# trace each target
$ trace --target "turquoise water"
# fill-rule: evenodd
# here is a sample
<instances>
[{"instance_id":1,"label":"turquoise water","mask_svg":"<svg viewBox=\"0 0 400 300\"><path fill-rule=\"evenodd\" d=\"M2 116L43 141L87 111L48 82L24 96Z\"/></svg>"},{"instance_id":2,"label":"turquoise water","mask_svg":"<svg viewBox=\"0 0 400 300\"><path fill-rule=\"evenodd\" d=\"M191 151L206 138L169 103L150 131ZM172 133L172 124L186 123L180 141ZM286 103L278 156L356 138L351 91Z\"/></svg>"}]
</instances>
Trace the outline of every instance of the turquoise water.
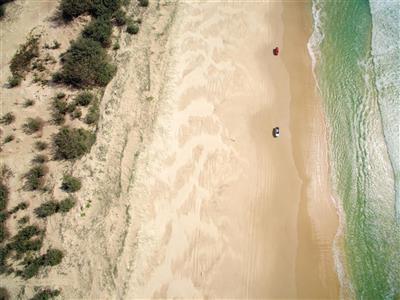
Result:
<instances>
[{"instance_id":1,"label":"turquoise water","mask_svg":"<svg viewBox=\"0 0 400 300\"><path fill-rule=\"evenodd\" d=\"M340 207L343 239L344 243L341 255L339 270L343 267L344 273L340 273L342 288L350 290L355 299L400 299L400 136L400 1L370 0L357 0L337 1L313 0L314 31L309 42L309 49L314 65L314 70L320 92L323 100L329 126L329 139L333 181L336 197Z\"/></svg>"}]
</instances>

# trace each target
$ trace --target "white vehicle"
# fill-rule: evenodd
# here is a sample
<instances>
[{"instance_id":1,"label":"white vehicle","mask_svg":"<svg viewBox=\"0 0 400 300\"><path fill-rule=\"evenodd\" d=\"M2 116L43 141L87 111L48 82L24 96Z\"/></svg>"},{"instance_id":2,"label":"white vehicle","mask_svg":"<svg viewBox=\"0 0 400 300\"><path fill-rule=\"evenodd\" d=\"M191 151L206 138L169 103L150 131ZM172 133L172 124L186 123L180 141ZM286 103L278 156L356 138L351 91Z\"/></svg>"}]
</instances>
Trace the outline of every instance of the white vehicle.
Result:
<instances>
[{"instance_id":1,"label":"white vehicle","mask_svg":"<svg viewBox=\"0 0 400 300\"><path fill-rule=\"evenodd\" d=\"M272 134L274 138L275 138L279 137L280 133L279 127L274 127L276 128L273 128Z\"/></svg>"}]
</instances>

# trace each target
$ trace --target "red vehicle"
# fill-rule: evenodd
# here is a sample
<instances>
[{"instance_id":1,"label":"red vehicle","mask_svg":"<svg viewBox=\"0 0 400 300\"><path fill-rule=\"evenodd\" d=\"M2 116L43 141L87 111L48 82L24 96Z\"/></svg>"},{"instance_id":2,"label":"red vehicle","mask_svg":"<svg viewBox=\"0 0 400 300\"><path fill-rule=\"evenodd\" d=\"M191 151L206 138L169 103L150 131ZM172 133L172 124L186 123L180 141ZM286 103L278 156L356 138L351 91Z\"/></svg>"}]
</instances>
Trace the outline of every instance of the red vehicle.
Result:
<instances>
[{"instance_id":1,"label":"red vehicle","mask_svg":"<svg viewBox=\"0 0 400 300\"><path fill-rule=\"evenodd\" d=\"M273 54L276 56L278 56L279 52L279 47L275 47L273 50Z\"/></svg>"}]
</instances>

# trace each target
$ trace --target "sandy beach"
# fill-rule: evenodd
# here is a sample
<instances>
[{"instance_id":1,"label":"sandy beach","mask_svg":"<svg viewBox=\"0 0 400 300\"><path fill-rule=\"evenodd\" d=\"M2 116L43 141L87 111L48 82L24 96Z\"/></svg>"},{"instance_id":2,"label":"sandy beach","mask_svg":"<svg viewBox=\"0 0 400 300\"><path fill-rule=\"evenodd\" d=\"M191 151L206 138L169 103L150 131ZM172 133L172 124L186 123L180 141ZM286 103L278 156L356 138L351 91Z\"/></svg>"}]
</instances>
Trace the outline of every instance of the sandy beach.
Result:
<instances>
[{"instance_id":1,"label":"sandy beach","mask_svg":"<svg viewBox=\"0 0 400 300\"><path fill-rule=\"evenodd\" d=\"M277 1L183 2L163 2L159 5L151 4L138 36L133 38L122 33L120 37L121 50L114 56L119 71L106 89L101 104L101 115L96 143L89 155L69 166L75 176L83 178L83 189L77 193L79 207L63 218L55 216L46 221L46 243L67 250L63 263L45 274L26 283L18 278L0 277L16 296L24 285L28 290L39 285L60 287L65 298L117 299L150 298L338 298L339 286L333 259L333 242L338 226L338 218L331 198L325 124L321 103L317 94L306 44L311 33L310 3ZM54 14L55 6L42 4L43 20ZM8 92L5 110L21 95L16 92ZM280 126L281 135L277 140L271 136L274 126ZM271 55L275 45L282 50L278 57ZM6 151L2 158L12 162L11 151ZM23 160L28 162L32 153L27 149ZM54 172L63 173L63 168L54 166ZM15 179L13 190L18 190L19 182ZM7 60L12 56L11 47L7 54ZM29 28L21 27L25 35ZM44 101L38 110L47 105ZM51 92L39 95L50 96Z\"/></svg>"}]
</instances>

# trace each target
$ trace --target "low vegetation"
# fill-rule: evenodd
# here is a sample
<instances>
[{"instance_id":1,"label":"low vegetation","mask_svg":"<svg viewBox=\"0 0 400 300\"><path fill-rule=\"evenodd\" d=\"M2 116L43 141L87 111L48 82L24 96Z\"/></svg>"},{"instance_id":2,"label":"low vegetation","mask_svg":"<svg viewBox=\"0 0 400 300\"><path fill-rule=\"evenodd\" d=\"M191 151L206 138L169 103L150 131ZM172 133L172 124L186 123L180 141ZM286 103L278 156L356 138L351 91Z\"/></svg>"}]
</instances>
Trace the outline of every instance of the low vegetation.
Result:
<instances>
[{"instance_id":1,"label":"low vegetation","mask_svg":"<svg viewBox=\"0 0 400 300\"><path fill-rule=\"evenodd\" d=\"M54 200L50 200L42 204L34 210L35 213L37 217L41 218L45 218L54 214L59 213L65 213L67 212L74 207L76 202L74 198L70 197L68 197L63 200L58 202Z\"/></svg>"},{"instance_id":2,"label":"low vegetation","mask_svg":"<svg viewBox=\"0 0 400 300\"><path fill-rule=\"evenodd\" d=\"M109 47L111 44L112 25L110 20L107 18L98 18L93 20L83 29L82 35L84 38L91 39L98 42L104 47Z\"/></svg>"},{"instance_id":3,"label":"low vegetation","mask_svg":"<svg viewBox=\"0 0 400 300\"><path fill-rule=\"evenodd\" d=\"M35 258L25 260L24 264L24 268L20 275L24 278L27 279L31 278L37 275L41 267L52 266L58 265L61 262L64 255L63 255L62 251L61 251L57 249L49 249L45 254Z\"/></svg>"},{"instance_id":4,"label":"low vegetation","mask_svg":"<svg viewBox=\"0 0 400 300\"><path fill-rule=\"evenodd\" d=\"M87 91L86 91L79 93L74 99L76 104L80 106L87 106L93 101L94 97L94 96L91 92Z\"/></svg>"},{"instance_id":5,"label":"low vegetation","mask_svg":"<svg viewBox=\"0 0 400 300\"><path fill-rule=\"evenodd\" d=\"M130 22L127 27L127 32L130 34L137 34L139 31L139 25L135 22Z\"/></svg>"},{"instance_id":6,"label":"low vegetation","mask_svg":"<svg viewBox=\"0 0 400 300\"><path fill-rule=\"evenodd\" d=\"M11 112L9 112L5 114L1 117L0 122L1 124L5 125L9 125L15 121L15 115Z\"/></svg>"},{"instance_id":7,"label":"low vegetation","mask_svg":"<svg viewBox=\"0 0 400 300\"><path fill-rule=\"evenodd\" d=\"M35 164L43 164L49 160L47 156L48 155L41 154L37 154L37 156L36 154L32 160L32 163Z\"/></svg>"},{"instance_id":8,"label":"low vegetation","mask_svg":"<svg viewBox=\"0 0 400 300\"><path fill-rule=\"evenodd\" d=\"M80 37L77 41L72 42L69 50L63 55L61 71L53 76L53 80L81 88L93 86L103 86L107 85L114 75L116 71L116 67L110 63L110 60L106 52L103 48L100 43L91 39L84 38Z\"/></svg>"},{"instance_id":9,"label":"low vegetation","mask_svg":"<svg viewBox=\"0 0 400 300\"><path fill-rule=\"evenodd\" d=\"M27 99L26 101L25 99L23 106L26 108L34 105L35 103L35 101L31 99Z\"/></svg>"},{"instance_id":10,"label":"low vegetation","mask_svg":"<svg viewBox=\"0 0 400 300\"><path fill-rule=\"evenodd\" d=\"M10 296L6 288L0 287L0 299L3 300L9 300L10 298ZM2 7L1 5L0 8Z\"/></svg>"},{"instance_id":11,"label":"low vegetation","mask_svg":"<svg viewBox=\"0 0 400 300\"><path fill-rule=\"evenodd\" d=\"M71 193L75 192L81 189L81 181L80 179L70 175L65 174L63 177L61 187L62 190L66 192Z\"/></svg>"},{"instance_id":12,"label":"low vegetation","mask_svg":"<svg viewBox=\"0 0 400 300\"><path fill-rule=\"evenodd\" d=\"M45 289L36 293L30 300L48 300L53 298L59 295L60 295L60 290Z\"/></svg>"},{"instance_id":13,"label":"low vegetation","mask_svg":"<svg viewBox=\"0 0 400 300\"><path fill-rule=\"evenodd\" d=\"M25 188L30 191L37 190L42 188L44 184L44 178L47 173L48 173L48 167L42 164L43 165L37 165L32 167L25 175Z\"/></svg>"},{"instance_id":14,"label":"low vegetation","mask_svg":"<svg viewBox=\"0 0 400 300\"><path fill-rule=\"evenodd\" d=\"M95 141L95 134L87 130L81 128L77 129L65 126L60 129L58 133L53 136L53 144L54 158L58 160L65 160L76 159L81 157L85 154L89 152L91 148Z\"/></svg>"},{"instance_id":15,"label":"low vegetation","mask_svg":"<svg viewBox=\"0 0 400 300\"><path fill-rule=\"evenodd\" d=\"M7 135L4 139L4 143L3 141L4 145L6 143L8 143L14 140L15 138L16 137L12 134Z\"/></svg>"},{"instance_id":16,"label":"low vegetation","mask_svg":"<svg viewBox=\"0 0 400 300\"><path fill-rule=\"evenodd\" d=\"M44 125L44 121L39 117L35 117L37 118L28 118L26 122L23 126L23 129L26 134L32 134L41 130L43 130L42 129Z\"/></svg>"},{"instance_id":17,"label":"low vegetation","mask_svg":"<svg viewBox=\"0 0 400 300\"><path fill-rule=\"evenodd\" d=\"M89 108L86 116L84 121L85 121L86 124L91 125L97 125L100 115L100 113L98 103L96 100Z\"/></svg>"},{"instance_id":18,"label":"low vegetation","mask_svg":"<svg viewBox=\"0 0 400 300\"><path fill-rule=\"evenodd\" d=\"M35 149L39 151L43 151L43 150L47 149L48 145L46 142L42 141L36 141L35 144Z\"/></svg>"},{"instance_id":19,"label":"low vegetation","mask_svg":"<svg viewBox=\"0 0 400 300\"><path fill-rule=\"evenodd\" d=\"M10 69L13 77L23 78L30 66L31 62L34 58L39 56L39 36L32 36L28 38L26 43L20 46L19 50L16 53L12 59L10 65Z\"/></svg>"},{"instance_id":20,"label":"low vegetation","mask_svg":"<svg viewBox=\"0 0 400 300\"><path fill-rule=\"evenodd\" d=\"M140 6L145 7L147 7L149 5L149 1L147 0L139 0L139 2Z\"/></svg>"},{"instance_id":21,"label":"low vegetation","mask_svg":"<svg viewBox=\"0 0 400 300\"><path fill-rule=\"evenodd\" d=\"M71 20L76 17L89 11L91 7L93 0L62 0L60 4L60 10L62 14L62 17L67 21Z\"/></svg>"}]
</instances>

